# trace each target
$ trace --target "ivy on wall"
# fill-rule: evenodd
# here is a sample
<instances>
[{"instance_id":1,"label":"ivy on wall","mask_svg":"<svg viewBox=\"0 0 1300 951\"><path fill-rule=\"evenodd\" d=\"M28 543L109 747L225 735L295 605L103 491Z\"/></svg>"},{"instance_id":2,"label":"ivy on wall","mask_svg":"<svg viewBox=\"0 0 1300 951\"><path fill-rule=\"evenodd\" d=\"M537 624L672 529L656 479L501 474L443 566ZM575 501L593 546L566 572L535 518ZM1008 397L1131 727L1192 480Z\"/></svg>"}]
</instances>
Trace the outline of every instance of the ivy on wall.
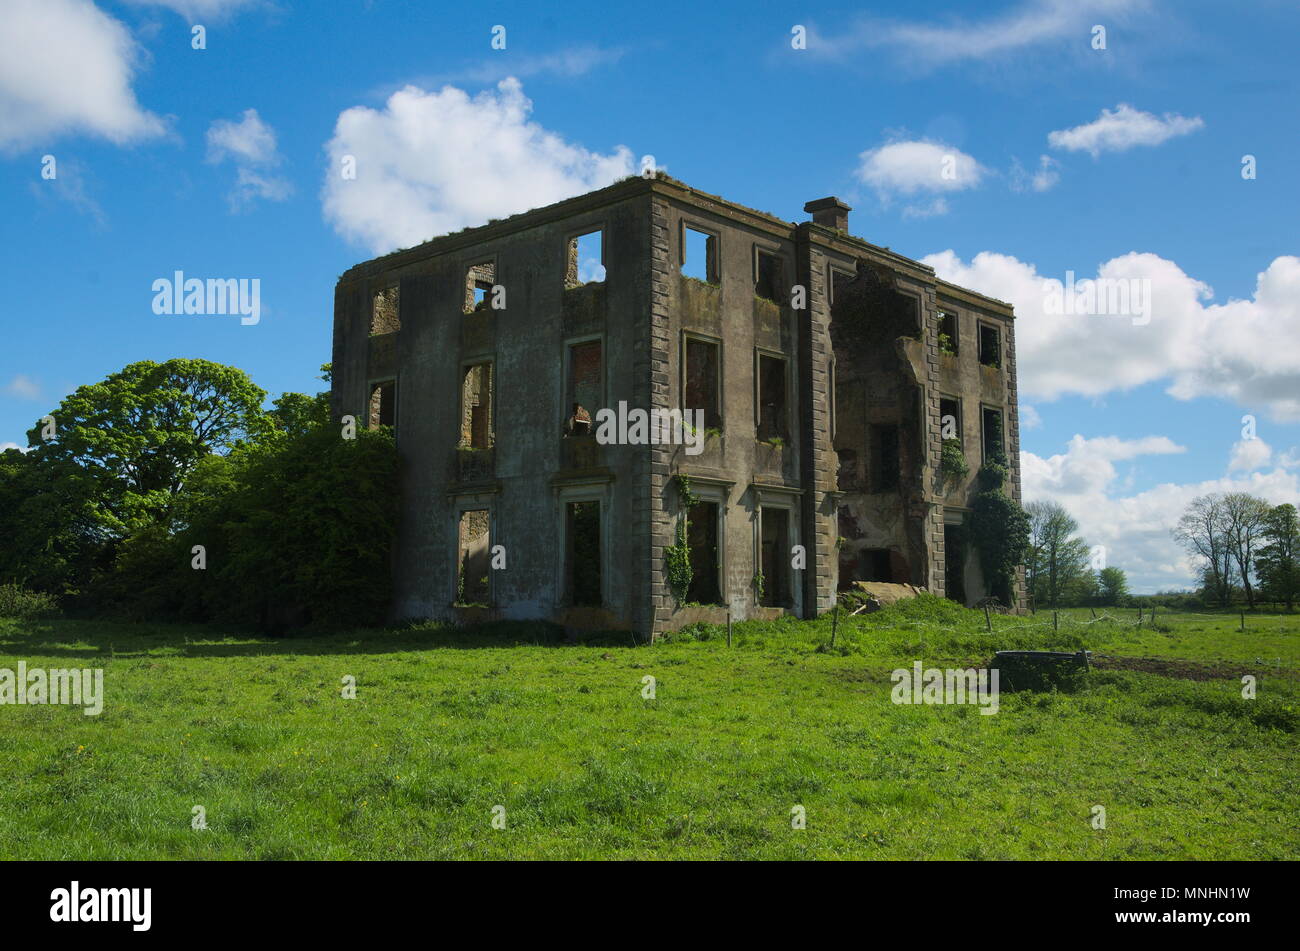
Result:
<instances>
[{"instance_id":1,"label":"ivy on wall","mask_svg":"<svg viewBox=\"0 0 1300 951\"><path fill-rule=\"evenodd\" d=\"M1012 602L1013 584L1016 570L1024 561L1029 545L1029 527L1028 518L1018 503L1002 491L1008 473L1003 455L986 462L980 473L982 491L973 499L970 523L972 540L979 554L982 569L989 591L1009 606Z\"/></svg>"},{"instance_id":2,"label":"ivy on wall","mask_svg":"<svg viewBox=\"0 0 1300 951\"><path fill-rule=\"evenodd\" d=\"M673 482L678 492L682 509L682 514L677 523L675 534L675 544L664 548L668 585L678 603L685 603L693 578L688 537L689 508L701 500L692 493L689 477L680 473L673 476Z\"/></svg>"}]
</instances>

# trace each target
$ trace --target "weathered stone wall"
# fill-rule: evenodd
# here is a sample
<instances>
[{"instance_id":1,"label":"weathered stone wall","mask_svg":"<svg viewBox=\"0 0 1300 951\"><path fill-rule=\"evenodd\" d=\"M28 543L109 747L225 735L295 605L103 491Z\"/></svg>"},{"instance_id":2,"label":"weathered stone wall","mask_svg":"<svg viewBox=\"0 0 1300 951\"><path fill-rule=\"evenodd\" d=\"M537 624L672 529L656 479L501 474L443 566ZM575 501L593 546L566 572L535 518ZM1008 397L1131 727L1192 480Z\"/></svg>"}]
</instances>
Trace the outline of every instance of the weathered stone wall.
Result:
<instances>
[{"instance_id":1,"label":"weathered stone wall","mask_svg":"<svg viewBox=\"0 0 1300 951\"><path fill-rule=\"evenodd\" d=\"M333 412L369 422L367 400L376 381L395 381L403 497L394 569L397 616L452 617L462 545L461 512L482 509L492 543L506 546L508 568L491 576L492 610L500 616L626 626L647 637L698 616L769 616L778 609L758 605L759 509L766 506L789 510L791 539L806 547L807 568L789 579L797 611L808 616L833 606L839 571L837 541L845 515L858 526L854 546L896 548L916 583L944 592L943 512L965 503L971 482L945 491L934 478L940 459L939 398L957 391L971 470L978 470L980 400L1004 407L1011 493L1020 497L1014 343L1009 317L986 299L987 317L1003 327L1005 366L996 374L976 366L975 320L962 319L959 366L937 351L936 310L945 291L926 268L845 234L806 222L795 226L667 181L631 181L359 265L341 278L335 294ZM592 436L565 436L574 385L565 377L571 345L588 343L574 368L590 407L682 408L684 332L718 343L721 427L698 457L670 445L599 445ZM681 609L667 587L664 559L681 509L672 474L689 474L700 492L721 503L722 606ZM879 318L865 350L837 339L829 268L854 270L860 259L888 277L889 293L909 298L920 337L896 346L897 327ZM566 602L565 506L576 501L601 502L603 605L578 609ZM785 360L788 439L759 440L755 374L758 353ZM899 425L902 480L895 492L869 493L867 440L846 434L876 421ZM715 281L688 280L681 272L683 222L707 233ZM575 238L601 229L607 279L576 286ZM490 407L491 447L469 471L458 450L474 427L474 403ZM755 246L780 259L781 284L774 302L756 297ZM499 283L506 291L506 308L472 307L475 281ZM789 292L796 283L805 290L805 309L792 308ZM838 430L832 442L832 399L838 399ZM478 362L490 365L481 377L464 371Z\"/></svg>"}]
</instances>

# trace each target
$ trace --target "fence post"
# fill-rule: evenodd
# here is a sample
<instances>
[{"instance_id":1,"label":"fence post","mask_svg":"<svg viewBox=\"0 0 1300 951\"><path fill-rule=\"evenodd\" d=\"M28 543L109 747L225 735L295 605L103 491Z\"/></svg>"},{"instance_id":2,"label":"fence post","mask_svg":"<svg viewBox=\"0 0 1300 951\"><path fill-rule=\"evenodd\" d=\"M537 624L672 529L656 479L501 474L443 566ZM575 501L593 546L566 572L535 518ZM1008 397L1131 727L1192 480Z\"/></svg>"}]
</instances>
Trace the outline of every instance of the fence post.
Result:
<instances>
[{"instance_id":1,"label":"fence post","mask_svg":"<svg viewBox=\"0 0 1300 951\"><path fill-rule=\"evenodd\" d=\"M730 610L727 611L727 645L730 649L732 645L732 615Z\"/></svg>"},{"instance_id":2,"label":"fence post","mask_svg":"<svg viewBox=\"0 0 1300 951\"><path fill-rule=\"evenodd\" d=\"M991 619L989 606L987 602L984 604L984 608L986 616L986 626L988 632L992 632Z\"/></svg>"},{"instance_id":3,"label":"fence post","mask_svg":"<svg viewBox=\"0 0 1300 951\"><path fill-rule=\"evenodd\" d=\"M833 615L831 648L836 647L837 627L839 606L838 597L837 596Z\"/></svg>"},{"instance_id":4,"label":"fence post","mask_svg":"<svg viewBox=\"0 0 1300 951\"><path fill-rule=\"evenodd\" d=\"M1054 611L1053 614L1053 627L1054 631L1058 631L1058 612Z\"/></svg>"},{"instance_id":5,"label":"fence post","mask_svg":"<svg viewBox=\"0 0 1300 951\"><path fill-rule=\"evenodd\" d=\"M1240 630L1243 631L1245 630L1244 621L1245 613L1243 609L1240 613Z\"/></svg>"}]
</instances>

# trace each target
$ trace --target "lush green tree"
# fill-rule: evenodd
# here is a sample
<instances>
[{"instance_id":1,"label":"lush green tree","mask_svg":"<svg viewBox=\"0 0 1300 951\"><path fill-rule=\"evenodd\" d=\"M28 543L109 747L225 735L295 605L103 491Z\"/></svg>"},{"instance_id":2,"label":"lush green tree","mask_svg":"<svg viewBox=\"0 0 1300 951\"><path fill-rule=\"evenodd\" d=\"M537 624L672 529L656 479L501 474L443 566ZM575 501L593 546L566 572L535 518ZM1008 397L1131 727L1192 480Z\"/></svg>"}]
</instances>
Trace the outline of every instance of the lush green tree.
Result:
<instances>
[{"instance_id":1,"label":"lush green tree","mask_svg":"<svg viewBox=\"0 0 1300 951\"><path fill-rule=\"evenodd\" d=\"M1099 599L1101 604L1109 606L1118 606L1129 596L1126 574L1122 569L1114 566L1107 566L1098 572Z\"/></svg>"},{"instance_id":2,"label":"lush green tree","mask_svg":"<svg viewBox=\"0 0 1300 951\"><path fill-rule=\"evenodd\" d=\"M265 392L253 384L242 370L205 360L175 359L160 363L139 361L95 384L80 387L54 410L54 438L45 439L41 422L27 433L36 465L65 473L76 465L94 485L93 517L110 537L121 537L143 524L164 524L170 517L173 503L195 466L209 454L227 452L245 440L263 434L270 425L261 407Z\"/></svg>"},{"instance_id":3,"label":"lush green tree","mask_svg":"<svg viewBox=\"0 0 1300 951\"><path fill-rule=\"evenodd\" d=\"M1068 581L1063 587L1060 599L1060 606L1076 606L1101 604L1101 589L1097 573L1086 569Z\"/></svg>"},{"instance_id":4,"label":"lush green tree","mask_svg":"<svg viewBox=\"0 0 1300 951\"><path fill-rule=\"evenodd\" d=\"M1287 503L1272 508L1266 517L1262 532L1264 543L1259 549L1255 561L1258 576L1266 597L1273 601L1284 602L1290 611L1300 596L1300 526L1295 505Z\"/></svg>"},{"instance_id":5,"label":"lush green tree","mask_svg":"<svg viewBox=\"0 0 1300 951\"><path fill-rule=\"evenodd\" d=\"M66 460L42 460L37 454L11 449L0 454L0 583L17 584L61 597L79 592L88 582L93 571L105 563L107 535L96 515L96 483L80 466Z\"/></svg>"},{"instance_id":6,"label":"lush green tree","mask_svg":"<svg viewBox=\"0 0 1300 951\"><path fill-rule=\"evenodd\" d=\"M242 446L226 456L211 455L196 466L174 506L174 531L146 525L122 543L113 571L100 584L107 610L132 616L225 621L253 624L275 631L310 622L330 627L382 622L391 596L391 555L398 507L397 456L391 431L357 431L355 439L343 439L338 426L326 423L298 432L279 432L260 442ZM204 568L194 568L196 545L201 549Z\"/></svg>"}]
</instances>

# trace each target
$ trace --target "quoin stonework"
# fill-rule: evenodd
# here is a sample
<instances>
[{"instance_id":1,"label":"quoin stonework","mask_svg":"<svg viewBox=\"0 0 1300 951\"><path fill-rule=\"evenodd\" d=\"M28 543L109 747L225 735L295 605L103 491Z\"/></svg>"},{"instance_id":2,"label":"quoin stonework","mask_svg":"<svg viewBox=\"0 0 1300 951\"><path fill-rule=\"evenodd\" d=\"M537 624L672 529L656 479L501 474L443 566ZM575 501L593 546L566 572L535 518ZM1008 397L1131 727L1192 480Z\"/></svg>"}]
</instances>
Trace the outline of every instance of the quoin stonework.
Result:
<instances>
[{"instance_id":1,"label":"quoin stonework","mask_svg":"<svg viewBox=\"0 0 1300 951\"><path fill-rule=\"evenodd\" d=\"M635 179L356 265L340 277L335 296L332 408L366 426L393 426L402 463L402 506L394 563L394 617L550 619L573 628L626 628L648 637L693 621L823 613L854 580L910 583L969 604L993 595L1015 610L1023 606L1023 580L1004 591L989 591L965 525L983 462L1005 459L1008 494L1020 501L1014 314L1009 305L939 280L930 267L849 234L849 207L833 197L807 203L811 221L787 222L660 176ZM629 408L669 419L675 411L701 411L703 446L690 454L683 443L599 439L596 419ZM667 561L684 539L689 548L690 588L674 590ZM957 440L970 472L958 478L941 466L944 438Z\"/></svg>"}]
</instances>

